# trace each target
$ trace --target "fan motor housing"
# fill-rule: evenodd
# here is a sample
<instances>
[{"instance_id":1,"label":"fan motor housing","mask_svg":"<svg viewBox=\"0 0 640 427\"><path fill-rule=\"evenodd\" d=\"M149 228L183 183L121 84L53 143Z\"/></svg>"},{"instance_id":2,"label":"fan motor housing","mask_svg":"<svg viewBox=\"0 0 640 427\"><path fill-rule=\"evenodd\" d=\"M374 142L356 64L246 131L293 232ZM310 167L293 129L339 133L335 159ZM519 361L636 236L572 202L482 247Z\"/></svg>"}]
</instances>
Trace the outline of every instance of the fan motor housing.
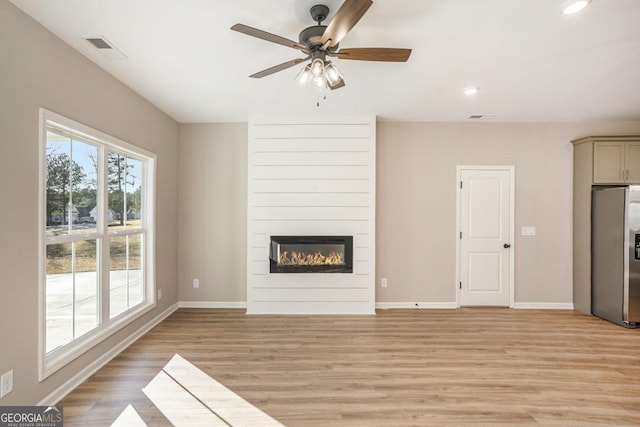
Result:
<instances>
[{"instance_id":1,"label":"fan motor housing","mask_svg":"<svg viewBox=\"0 0 640 427\"><path fill-rule=\"evenodd\" d=\"M321 45L320 41L325 31L326 27L325 25L317 25L306 28L300 32L299 37L299 42L304 45L308 47L312 47L316 45Z\"/></svg>"},{"instance_id":2,"label":"fan motor housing","mask_svg":"<svg viewBox=\"0 0 640 427\"><path fill-rule=\"evenodd\" d=\"M321 46L321 39L327 27L328 26L322 25L317 25L306 28L299 33L299 43L303 44L312 50ZM337 45L327 48L327 51L333 52L338 49L338 43Z\"/></svg>"}]
</instances>

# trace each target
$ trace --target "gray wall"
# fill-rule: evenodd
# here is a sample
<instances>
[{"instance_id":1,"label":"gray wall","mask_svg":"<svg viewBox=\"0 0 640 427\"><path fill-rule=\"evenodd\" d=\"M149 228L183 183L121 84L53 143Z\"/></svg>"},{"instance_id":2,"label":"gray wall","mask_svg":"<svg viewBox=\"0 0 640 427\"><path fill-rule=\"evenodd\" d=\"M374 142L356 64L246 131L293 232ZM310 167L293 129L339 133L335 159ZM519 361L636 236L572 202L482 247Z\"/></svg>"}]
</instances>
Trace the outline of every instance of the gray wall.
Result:
<instances>
[{"instance_id":1,"label":"gray wall","mask_svg":"<svg viewBox=\"0 0 640 427\"><path fill-rule=\"evenodd\" d=\"M617 122L582 124L420 123L400 123L378 122L377 127L377 276L376 299L378 303L455 302L456 165L514 165L516 169L515 242L515 304L572 304L572 140L585 135L640 132L640 123ZM246 125L242 124L180 125L180 300L208 302L243 302L246 298L245 279L246 229ZM521 226L537 226L536 237L521 237ZM388 277L389 287L379 288L380 277ZM191 279L200 278L200 289L192 289Z\"/></svg>"},{"instance_id":2,"label":"gray wall","mask_svg":"<svg viewBox=\"0 0 640 427\"><path fill-rule=\"evenodd\" d=\"M177 277L177 158L178 124L173 120L60 40L5 0L0 2L0 227L0 373L14 369L14 391L0 401L0 405L35 404L118 343L178 300ZM46 108L157 154L157 286L163 289L163 299L155 309L40 383L37 376L38 310L38 240L39 114L39 107Z\"/></svg>"},{"instance_id":3,"label":"gray wall","mask_svg":"<svg viewBox=\"0 0 640 427\"><path fill-rule=\"evenodd\" d=\"M200 124L180 126L179 172L179 276L180 301L246 302L247 190L247 136L248 128L246 123L235 124ZM192 285L193 278L200 279L200 287L196 290Z\"/></svg>"}]
</instances>

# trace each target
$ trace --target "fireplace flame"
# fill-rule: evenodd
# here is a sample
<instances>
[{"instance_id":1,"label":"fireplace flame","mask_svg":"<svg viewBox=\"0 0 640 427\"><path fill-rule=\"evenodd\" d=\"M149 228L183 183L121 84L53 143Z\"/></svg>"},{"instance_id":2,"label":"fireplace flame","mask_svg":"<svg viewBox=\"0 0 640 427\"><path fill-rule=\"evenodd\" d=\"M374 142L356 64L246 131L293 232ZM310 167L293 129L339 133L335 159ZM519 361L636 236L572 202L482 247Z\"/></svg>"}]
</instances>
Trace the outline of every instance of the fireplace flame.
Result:
<instances>
[{"instance_id":1,"label":"fireplace flame","mask_svg":"<svg viewBox=\"0 0 640 427\"><path fill-rule=\"evenodd\" d=\"M303 252L291 251L290 256L288 250L280 254L278 265L306 265L310 266L329 265L345 265L340 254L336 252L332 252L327 256L323 255L320 251L313 254L307 254Z\"/></svg>"}]
</instances>

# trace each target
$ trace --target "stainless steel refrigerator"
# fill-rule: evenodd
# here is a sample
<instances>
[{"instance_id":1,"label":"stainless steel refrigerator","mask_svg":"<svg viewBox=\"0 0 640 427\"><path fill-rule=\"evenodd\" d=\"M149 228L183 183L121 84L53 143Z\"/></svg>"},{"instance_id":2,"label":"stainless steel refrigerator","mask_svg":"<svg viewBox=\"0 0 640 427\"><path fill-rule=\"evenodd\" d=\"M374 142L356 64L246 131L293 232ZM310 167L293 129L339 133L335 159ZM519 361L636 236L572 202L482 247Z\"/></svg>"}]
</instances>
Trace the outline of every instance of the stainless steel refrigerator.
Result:
<instances>
[{"instance_id":1,"label":"stainless steel refrigerator","mask_svg":"<svg viewBox=\"0 0 640 427\"><path fill-rule=\"evenodd\" d=\"M623 326L634 327L640 324L640 186L624 186L622 187L593 187L592 200L592 313L597 316Z\"/></svg>"}]
</instances>

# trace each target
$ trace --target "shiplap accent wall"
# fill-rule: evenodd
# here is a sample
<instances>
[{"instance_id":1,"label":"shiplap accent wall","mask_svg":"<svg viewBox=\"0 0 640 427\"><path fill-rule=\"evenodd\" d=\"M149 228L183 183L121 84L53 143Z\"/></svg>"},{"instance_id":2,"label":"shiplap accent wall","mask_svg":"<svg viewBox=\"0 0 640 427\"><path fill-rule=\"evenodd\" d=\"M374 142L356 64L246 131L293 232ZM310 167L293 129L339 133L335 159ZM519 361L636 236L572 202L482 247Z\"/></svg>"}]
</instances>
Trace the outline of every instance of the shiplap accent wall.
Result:
<instances>
[{"instance_id":1,"label":"shiplap accent wall","mask_svg":"<svg viewBox=\"0 0 640 427\"><path fill-rule=\"evenodd\" d=\"M250 117L248 132L248 188L247 313L312 313L317 314L330 313L375 314L375 225L376 127L375 116L329 116L295 117ZM271 235L352 235L354 239L354 272L341 274L269 274L269 243Z\"/></svg>"}]
</instances>

